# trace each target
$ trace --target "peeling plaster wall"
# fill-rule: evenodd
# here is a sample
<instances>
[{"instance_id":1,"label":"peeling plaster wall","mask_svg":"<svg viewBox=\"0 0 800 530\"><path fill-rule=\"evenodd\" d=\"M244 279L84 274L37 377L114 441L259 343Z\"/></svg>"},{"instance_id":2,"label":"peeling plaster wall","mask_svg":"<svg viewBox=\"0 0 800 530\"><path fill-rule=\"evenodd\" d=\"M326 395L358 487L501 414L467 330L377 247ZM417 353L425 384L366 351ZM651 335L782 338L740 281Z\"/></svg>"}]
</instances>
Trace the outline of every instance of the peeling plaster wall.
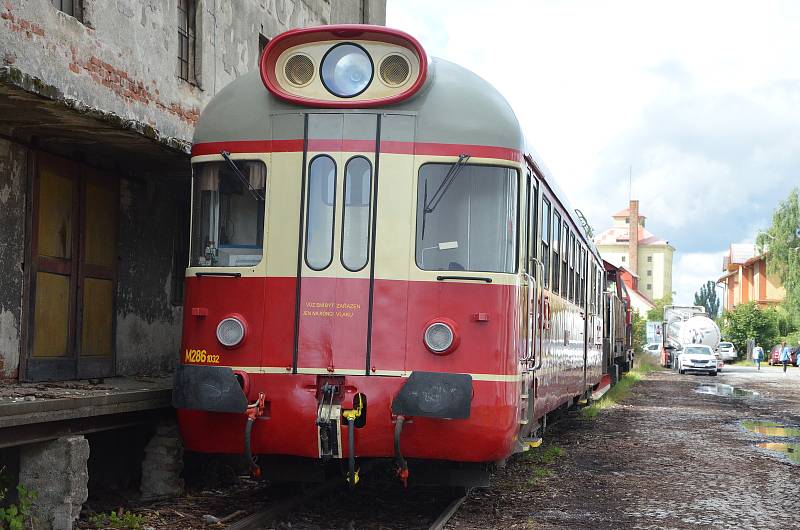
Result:
<instances>
[{"instance_id":1,"label":"peeling plaster wall","mask_svg":"<svg viewBox=\"0 0 800 530\"><path fill-rule=\"evenodd\" d=\"M117 308L116 335L117 375L158 373L171 370L177 361L181 337L182 307L173 303L173 277L183 279L184 262L188 261L188 249L184 250L181 243L188 238L188 218L183 218L188 209L189 190L188 182L173 181L169 183L147 180L121 179L120 191L119 261L117 283Z\"/></svg>"},{"instance_id":2,"label":"peeling plaster wall","mask_svg":"<svg viewBox=\"0 0 800 530\"><path fill-rule=\"evenodd\" d=\"M20 342L23 284L23 274L22 267L24 259L25 196L27 151L20 145L0 139L0 378L15 378L18 372L20 349Z\"/></svg>"},{"instance_id":3,"label":"peeling plaster wall","mask_svg":"<svg viewBox=\"0 0 800 530\"><path fill-rule=\"evenodd\" d=\"M259 33L270 38L290 28L330 23L363 22L383 24L385 20L385 0L335 0L336 7L332 9L330 0L197 0L197 87L180 79L176 76L178 59L177 0L84 0L83 23L55 9L49 0L3 0L0 6L0 64L12 65L62 90L67 97L74 98L89 106L149 124L163 135L189 140L200 112L215 93L237 77L256 68L259 54Z\"/></svg>"}]
</instances>

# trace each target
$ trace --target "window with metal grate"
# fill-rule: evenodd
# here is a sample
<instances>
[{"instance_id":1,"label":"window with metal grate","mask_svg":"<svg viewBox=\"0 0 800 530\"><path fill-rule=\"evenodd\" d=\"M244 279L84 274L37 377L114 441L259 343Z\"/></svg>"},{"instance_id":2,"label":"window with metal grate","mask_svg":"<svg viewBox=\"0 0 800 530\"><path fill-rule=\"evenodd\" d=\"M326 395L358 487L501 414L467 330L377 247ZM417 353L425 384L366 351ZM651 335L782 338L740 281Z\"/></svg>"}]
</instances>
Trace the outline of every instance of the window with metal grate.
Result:
<instances>
[{"instance_id":1,"label":"window with metal grate","mask_svg":"<svg viewBox=\"0 0 800 530\"><path fill-rule=\"evenodd\" d=\"M196 5L195 0L178 0L178 54L177 73L178 77L192 84L197 85L196 68Z\"/></svg>"},{"instance_id":2,"label":"window with metal grate","mask_svg":"<svg viewBox=\"0 0 800 530\"><path fill-rule=\"evenodd\" d=\"M58 10L77 19L78 21L83 22L83 11L82 0L50 0L53 6Z\"/></svg>"}]
</instances>

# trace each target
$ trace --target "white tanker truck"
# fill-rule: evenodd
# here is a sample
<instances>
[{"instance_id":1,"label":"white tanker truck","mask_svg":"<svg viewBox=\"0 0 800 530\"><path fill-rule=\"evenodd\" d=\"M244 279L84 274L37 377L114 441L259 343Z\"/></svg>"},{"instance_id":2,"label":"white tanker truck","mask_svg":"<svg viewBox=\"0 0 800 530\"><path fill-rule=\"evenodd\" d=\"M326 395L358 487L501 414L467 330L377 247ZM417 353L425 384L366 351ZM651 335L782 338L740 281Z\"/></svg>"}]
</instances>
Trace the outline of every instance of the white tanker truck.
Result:
<instances>
[{"instance_id":1,"label":"white tanker truck","mask_svg":"<svg viewBox=\"0 0 800 530\"><path fill-rule=\"evenodd\" d=\"M718 348L721 336L719 328L715 322L706 315L705 308L701 306L664 306L663 345L661 359L661 364L666 367L672 367L679 351L683 349L683 345L690 344L705 344L714 350Z\"/></svg>"}]
</instances>

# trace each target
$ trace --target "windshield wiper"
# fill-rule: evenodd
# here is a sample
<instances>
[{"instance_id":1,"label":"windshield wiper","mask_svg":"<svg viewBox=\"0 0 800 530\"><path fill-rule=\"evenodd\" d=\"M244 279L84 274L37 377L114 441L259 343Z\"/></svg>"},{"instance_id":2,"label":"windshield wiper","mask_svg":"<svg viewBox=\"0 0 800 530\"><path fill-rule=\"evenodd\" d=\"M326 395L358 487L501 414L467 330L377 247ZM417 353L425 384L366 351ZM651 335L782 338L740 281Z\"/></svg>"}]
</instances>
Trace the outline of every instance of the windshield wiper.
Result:
<instances>
[{"instance_id":1,"label":"windshield wiper","mask_svg":"<svg viewBox=\"0 0 800 530\"><path fill-rule=\"evenodd\" d=\"M453 164L436 190L428 201L427 182L427 178L425 181L425 189L423 201L424 206L423 208L422 231L421 237L424 241L425 234L426 220L427 214L432 213L441 201L447 190L466 163L470 156L469 154L461 154L457 162Z\"/></svg>"},{"instance_id":2,"label":"windshield wiper","mask_svg":"<svg viewBox=\"0 0 800 530\"><path fill-rule=\"evenodd\" d=\"M423 214L432 213L441 201L450 186L466 163L470 156L469 154L461 154L457 162L455 162L446 175L439 186L431 197L430 200L425 203Z\"/></svg>"},{"instance_id":3,"label":"windshield wiper","mask_svg":"<svg viewBox=\"0 0 800 530\"><path fill-rule=\"evenodd\" d=\"M230 153L224 150L219 154L221 154L243 185L245 185L250 192L254 199L258 201L264 201L265 199L261 192L253 187L250 183L248 179L244 176L235 163L230 157Z\"/></svg>"}]
</instances>

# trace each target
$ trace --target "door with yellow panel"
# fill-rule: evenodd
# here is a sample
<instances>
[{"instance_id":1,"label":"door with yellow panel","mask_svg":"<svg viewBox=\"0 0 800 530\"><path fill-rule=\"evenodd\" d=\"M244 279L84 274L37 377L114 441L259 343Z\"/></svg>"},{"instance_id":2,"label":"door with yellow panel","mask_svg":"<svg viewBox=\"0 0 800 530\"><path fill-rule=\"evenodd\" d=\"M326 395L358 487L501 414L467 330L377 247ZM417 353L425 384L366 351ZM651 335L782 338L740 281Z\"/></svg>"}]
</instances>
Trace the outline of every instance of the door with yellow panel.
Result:
<instances>
[{"instance_id":1,"label":"door with yellow panel","mask_svg":"<svg viewBox=\"0 0 800 530\"><path fill-rule=\"evenodd\" d=\"M106 174L90 170L83 170L81 177L82 192L80 201L82 222L81 245L81 259L78 269L78 290L77 305L78 325L76 332L77 370L79 378L100 377L114 375L113 364L115 320L115 294L117 251L118 180Z\"/></svg>"},{"instance_id":2,"label":"door with yellow panel","mask_svg":"<svg viewBox=\"0 0 800 530\"><path fill-rule=\"evenodd\" d=\"M118 192L116 180L89 170L69 160L38 153L32 183L32 216L29 251L27 335L23 379L34 381L110 376L114 374L113 352Z\"/></svg>"}]
</instances>

